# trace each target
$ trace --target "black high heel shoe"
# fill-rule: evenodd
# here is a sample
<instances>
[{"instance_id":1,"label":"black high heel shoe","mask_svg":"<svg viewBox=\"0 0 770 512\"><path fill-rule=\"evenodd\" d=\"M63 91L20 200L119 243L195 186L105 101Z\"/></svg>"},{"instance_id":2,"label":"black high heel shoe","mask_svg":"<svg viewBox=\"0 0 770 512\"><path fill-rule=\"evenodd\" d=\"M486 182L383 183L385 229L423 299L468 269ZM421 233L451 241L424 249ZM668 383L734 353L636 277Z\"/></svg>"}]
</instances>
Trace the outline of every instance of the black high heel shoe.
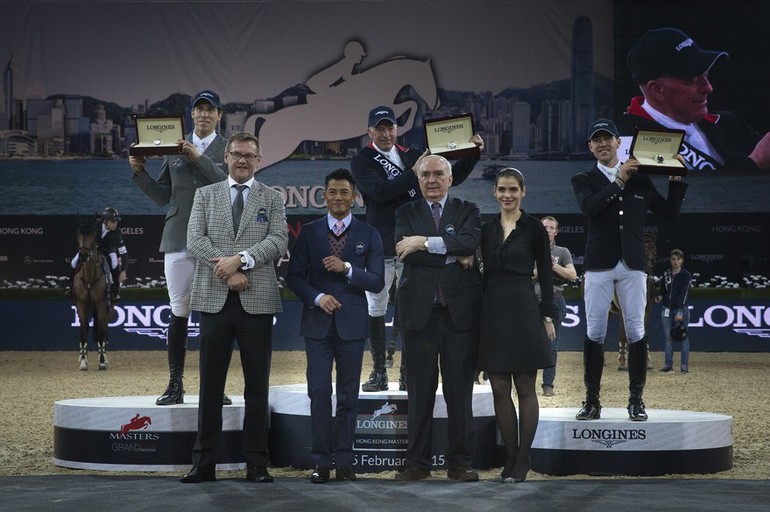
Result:
<instances>
[{"instance_id":1,"label":"black high heel shoe","mask_svg":"<svg viewBox=\"0 0 770 512\"><path fill-rule=\"evenodd\" d=\"M512 480L515 483L520 483L525 481L531 466L531 461L528 456L525 463L519 465L515 465L511 474Z\"/></svg>"}]
</instances>

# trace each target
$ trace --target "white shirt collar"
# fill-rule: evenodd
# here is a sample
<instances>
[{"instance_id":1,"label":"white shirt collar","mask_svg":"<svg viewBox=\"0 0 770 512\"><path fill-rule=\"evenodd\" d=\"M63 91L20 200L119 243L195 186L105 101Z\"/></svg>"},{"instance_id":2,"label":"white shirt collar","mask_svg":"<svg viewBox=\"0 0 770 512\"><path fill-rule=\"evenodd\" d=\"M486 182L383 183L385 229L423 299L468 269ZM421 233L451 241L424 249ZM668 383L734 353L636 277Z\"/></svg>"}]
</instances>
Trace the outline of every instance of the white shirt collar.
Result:
<instances>
[{"instance_id":1,"label":"white shirt collar","mask_svg":"<svg viewBox=\"0 0 770 512\"><path fill-rule=\"evenodd\" d=\"M200 149L201 147L205 151L214 140L216 137L216 132L213 132L209 135L202 139L198 137L194 131L192 135L192 140L193 144Z\"/></svg>"},{"instance_id":2,"label":"white shirt collar","mask_svg":"<svg viewBox=\"0 0 770 512\"><path fill-rule=\"evenodd\" d=\"M613 181L617 178L621 164L620 160L614 167L608 167L597 161L597 168L607 177L609 181Z\"/></svg>"},{"instance_id":3,"label":"white shirt collar","mask_svg":"<svg viewBox=\"0 0 770 512\"><path fill-rule=\"evenodd\" d=\"M448 194L447 194L439 201L438 201L441 205L442 213L445 206L445 204L448 198ZM428 205L429 209L432 208L432 204L437 201L428 200L430 199L425 198L425 200Z\"/></svg>"},{"instance_id":4,"label":"white shirt collar","mask_svg":"<svg viewBox=\"0 0 770 512\"><path fill-rule=\"evenodd\" d=\"M255 179L253 176L252 178L248 180L242 184L248 186L250 190L251 189L252 189L255 183ZM227 182L228 180L228 186L231 187L238 185L242 185L235 181L232 177L228 175Z\"/></svg>"},{"instance_id":5,"label":"white shirt collar","mask_svg":"<svg viewBox=\"0 0 770 512\"><path fill-rule=\"evenodd\" d=\"M335 226L338 219L334 217L329 213L327 213L327 222L329 230L333 230L334 226ZM345 218L341 219L344 225L343 231L347 229L352 221L352 213L349 213Z\"/></svg>"}]
</instances>

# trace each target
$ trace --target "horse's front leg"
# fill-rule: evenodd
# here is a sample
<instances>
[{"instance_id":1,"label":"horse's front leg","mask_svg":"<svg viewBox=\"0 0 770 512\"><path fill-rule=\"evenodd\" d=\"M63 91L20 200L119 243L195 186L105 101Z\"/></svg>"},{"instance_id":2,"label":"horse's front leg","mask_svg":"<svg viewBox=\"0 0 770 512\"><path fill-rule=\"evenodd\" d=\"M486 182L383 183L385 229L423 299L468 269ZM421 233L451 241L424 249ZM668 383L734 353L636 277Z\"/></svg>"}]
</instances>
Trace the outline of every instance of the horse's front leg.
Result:
<instances>
[{"instance_id":1,"label":"horse's front leg","mask_svg":"<svg viewBox=\"0 0 770 512\"><path fill-rule=\"evenodd\" d=\"M109 363L106 356L106 349L107 337L109 318L111 310L105 300L95 308L94 323L94 334L97 344L99 360L98 367L99 370L107 370L109 366Z\"/></svg>"},{"instance_id":2,"label":"horse's front leg","mask_svg":"<svg viewBox=\"0 0 770 512\"><path fill-rule=\"evenodd\" d=\"M80 325L79 352L78 361L80 371L88 371L87 346L88 342L89 320L89 312L86 305L78 304L76 307Z\"/></svg>"}]
</instances>

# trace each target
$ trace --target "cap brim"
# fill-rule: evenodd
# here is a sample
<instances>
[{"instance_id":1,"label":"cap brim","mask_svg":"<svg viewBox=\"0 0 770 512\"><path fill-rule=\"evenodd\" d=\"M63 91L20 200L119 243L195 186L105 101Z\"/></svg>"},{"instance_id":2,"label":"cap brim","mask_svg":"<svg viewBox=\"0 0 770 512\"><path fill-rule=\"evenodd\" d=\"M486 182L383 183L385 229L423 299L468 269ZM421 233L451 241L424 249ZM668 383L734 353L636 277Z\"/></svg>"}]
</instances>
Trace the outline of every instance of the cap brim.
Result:
<instances>
[{"instance_id":1,"label":"cap brim","mask_svg":"<svg viewBox=\"0 0 770 512\"><path fill-rule=\"evenodd\" d=\"M615 137L616 137L620 136L616 134L607 129L603 128L599 128L601 129L594 130L588 137L589 140L593 138L596 134L604 132L605 133L609 135Z\"/></svg>"},{"instance_id":2,"label":"cap brim","mask_svg":"<svg viewBox=\"0 0 770 512\"><path fill-rule=\"evenodd\" d=\"M687 78L699 76L709 71L720 57L729 57L728 53L716 51L701 51L699 54L689 57L688 62L673 65L674 70L670 74L674 76Z\"/></svg>"},{"instance_id":3,"label":"cap brim","mask_svg":"<svg viewBox=\"0 0 770 512\"><path fill-rule=\"evenodd\" d=\"M375 121L371 126L377 126L382 123L386 122L391 125L395 125L396 123L394 119L387 117L383 117L376 120Z\"/></svg>"}]
</instances>

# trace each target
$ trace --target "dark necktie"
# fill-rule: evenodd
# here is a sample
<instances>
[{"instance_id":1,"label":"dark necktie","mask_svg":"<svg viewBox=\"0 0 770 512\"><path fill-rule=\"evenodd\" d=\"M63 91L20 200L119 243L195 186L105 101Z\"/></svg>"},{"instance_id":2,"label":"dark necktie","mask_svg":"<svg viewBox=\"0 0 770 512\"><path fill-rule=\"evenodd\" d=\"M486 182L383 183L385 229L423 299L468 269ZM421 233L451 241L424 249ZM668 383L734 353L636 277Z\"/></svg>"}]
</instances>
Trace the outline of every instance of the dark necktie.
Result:
<instances>
[{"instance_id":1,"label":"dark necktie","mask_svg":"<svg viewBox=\"0 0 770 512\"><path fill-rule=\"evenodd\" d=\"M431 209L434 222L437 232L439 229L441 217L441 205L438 201L431 204ZM436 302L442 305L446 305L446 302L442 286L439 281L436 293Z\"/></svg>"},{"instance_id":2,"label":"dark necktie","mask_svg":"<svg viewBox=\"0 0 770 512\"><path fill-rule=\"evenodd\" d=\"M234 232L237 236L240 221L243 211L244 207L244 203L243 190L248 187L245 185L234 185L237 189L236 197L233 203L232 209L233 221Z\"/></svg>"}]
</instances>

